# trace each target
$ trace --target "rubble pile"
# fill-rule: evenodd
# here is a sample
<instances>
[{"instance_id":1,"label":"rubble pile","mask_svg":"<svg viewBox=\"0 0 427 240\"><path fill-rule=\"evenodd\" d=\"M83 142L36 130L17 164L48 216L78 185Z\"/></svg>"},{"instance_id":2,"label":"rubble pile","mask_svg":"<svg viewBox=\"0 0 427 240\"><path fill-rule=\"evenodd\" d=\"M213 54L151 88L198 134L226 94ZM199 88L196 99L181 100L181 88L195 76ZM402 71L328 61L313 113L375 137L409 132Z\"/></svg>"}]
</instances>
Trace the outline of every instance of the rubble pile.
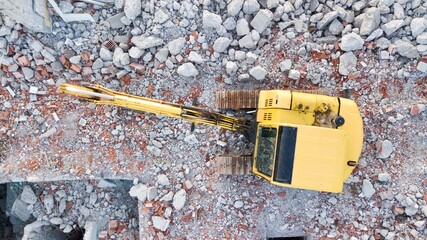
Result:
<instances>
[{"instance_id":1,"label":"rubble pile","mask_svg":"<svg viewBox=\"0 0 427 240\"><path fill-rule=\"evenodd\" d=\"M51 10L52 27L40 26L40 30L19 20L8 7L0 21L0 182L69 180L99 178L135 178L134 185L125 196L138 199L140 237L167 238L189 237L256 239L294 234L311 234L317 238L363 239L396 238L420 239L426 234L427 200L426 191L427 105L427 2L422 0L327 1L323 0L226 0L164 0L158 1L116 0L106 7L78 1L58 1L62 13L90 13L94 21L65 21ZM330 94L339 95L342 90L351 90L351 96L359 105L365 126L365 141L360 163L340 195L280 188L251 176L233 177L219 176L215 171L215 156L229 153L250 154L253 147L242 135L199 125L193 133L189 124L180 120L106 106L82 103L71 97L57 94L57 87L64 82L79 84L100 84L111 89L191 106L195 97L201 107L213 109L215 91L221 89L323 89ZM69 190L67 184L37 192L44 199L32 204L33 196L26 186L15 204L16 215L22 220L32 218L58 226L62 232L81 227L89 220L85 214L109 202L104 191L93 186L92 192ZM104 213L113 218L110 226L119 228L129 211L119 208ZM59 211L60 203L69 198L80 200L80 204ZM0 8L11 1L0 0Z\"/></svg>"}]
</instances>

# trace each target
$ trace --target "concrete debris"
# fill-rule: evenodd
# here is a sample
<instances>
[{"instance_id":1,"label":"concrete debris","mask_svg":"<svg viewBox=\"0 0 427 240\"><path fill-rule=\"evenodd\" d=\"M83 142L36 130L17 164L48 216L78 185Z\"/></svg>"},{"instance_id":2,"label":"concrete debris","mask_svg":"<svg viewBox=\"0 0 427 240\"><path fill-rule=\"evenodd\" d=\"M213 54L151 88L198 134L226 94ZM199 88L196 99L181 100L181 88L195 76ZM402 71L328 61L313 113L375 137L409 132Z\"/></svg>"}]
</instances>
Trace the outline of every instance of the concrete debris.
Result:
<instances>
[{"instance_id":1,"label":"concrete debris","mask_svg":"<svg viewBox=\"0 0 427 240\"><path fill-rule=\"evenodd\" d=\"M174 193L172 192L168 192L167 194L163 196L163 197L159 200L169 202L173 200Z\"/></svg>"},{"instance_id":2,"label":"concrete debris","mask_svg":"<svg viewBox=\"0 0 427 240\"><path fill-rule=\"evenodd\" d=\"M390 179L390 174L386 173L380 173L378 176L378 180L382 182L388 182Z\"/></svg>"},{"instance_id":3,"label":"concrete debris","mask_svg":"<svg viewBox=\"0 0 427 240\"><path fill-rule=\"evenodd\" d=\"M237 63L229 61L230 62L227 62L226 66L226 70L227 74L231 75L235 75L237 72L238 68Z\"/></svg>"},{"instance_id":4,"label":"concrete debris","mask_svg":"<svg viewBox=\"0 0 427 240\"><path fill-rule=\"evenodd\" d=\"M125 0L124 3L124 12L127 18L131 20L133 20L141 14L141 1L137 0Z\"/></svg>"},{"instance_id":5,"label":"concrete debris","mask_svg":"<svg viewBox=\"0 0 427 240\"><path fill-rule=\"evenodd\" d=\"M157 176L157 183L164 186L169 186L170 184L170 182L168 178L165 174L161 174Z\"/></svg>"},{"instance_id":6,"label":"concrete debris","mask_svg":"<svg viewBox=\"0 0 427 240\"><path fill-rule=\"evenodd\" d=\"M237 35L242 36L243 36L249 33L250 32L249 25L249 24L246 19L242 18L244 19L240 19L237 21L236 28Z\"/></svg>"},{"instance_id":7,"label":"concrete debris","mask_svg":"<svg viewBox=\"0 0 427 240\"><path fill-rule=\"evenodd\" d=\"M372 184L368 179L364 179L363 182L362 193L365 198L371 198L375 193L375 189Z\"/></svg>"},{"instance_id":8,"label":"concrete debris","mask_svg":"<svg viewBox=\"0 0 427 240\"><path fill-rule=\"evenodd\" d=\"M50 229L50 223L46 221L36 221L34 222L29 224L24 227L24 233L22 238L23 240L38 239L42 239L46 237L46 235Z\"/></svg>"},{"instance_id":9,"label":"concrete debris","mask_svg":"<svg viewBox=\"0 0 427 240\"><path fill-rule=\"evenodd\" d=\"M378 27L381 22L380 15L380 11L378 8L374 7L370 8L363 14L362 22L360 28L360 35L365 36L371 34L374 30L378 28Z\"/></svg>"},{"instance_id":10,"label":"concrete debris","mask_svg":"<svg viewBox=\"0 0 427 240\"><path fill-rule=\"evenodd\" d=\"M403 20L393 20L389 22L383 25L382 24L382 29L387 36L389 36L405 25L405 21Z\"/></svg>"},{"instance_id":11,"label":"concrete debris","mask_svg":"<svg viewBox=\"0 0 427 240\"><path fill-rule=\"evenodd\" d=\"M30 213L27 208L28 206L26 203L18 199L16 199L11 209L12 214L24 222L28 221L30 218Z\"/></svg>"},{"instance_id":12,"label":"concrete debris","mask_svg":"<svg viewBox=\"0 0 427 240\"><path fill-rule=\"evenodd\" d=\"M422 33L419 35L418 36L416 39L416 42L420 44L427 44L427 32L423 32L425 33Z\"/></svg>"},{"instance_id":13,"label":"concrete debris","mask_svg":"<svg viewBox=\"0 0 427 240\"><path fill-rule=\"evenodd\" d=\"M41 139L50 137L51 136L55 134L57 130L56 129L55 127L48 129L47 131L40 135L40 137Z\"/></svg>"},{"instance_id":14,"label":"concrete debris","mask_svg":"<svg viewBox=\"0 0 427 240\"><path fill-rule=\"evenodd\" d=\"M186 201L187 194L185 190L183 189L181 189L175 193L173 199L173 206L177 211L181 210L184 206Z\"/></svg>"},{"instance_id":15,"label":"concrete debris","mask_svg":"<svg viewBox=\"0 0 427 240\"><path fill-rule=\"evenodd\" d=\"M118 186L114 183L110 181L105 179L101 179L98 183L97 186L100 188L114 188Z\"/></svg>"},{"instance_id":16,"label":"concrete debris","mask_svg":"<svg viewBox=\"0 0 427 240\"><path fill-rule=\"evenodd\" d=\"M206 10L204 10L203 13L203 28L213 28L217 29L221 27L222 21L222 17L214 13L212 13Z\"/></svg>"},{"instance_id":17,"label":"concrete debris","mask_svg":"<svg viewBox=\"0 0 427 240\"><path fill-rule=\"evenodd\" d=\"M134 47L130 48L128 52L129 56L130 57L135 59L139 59L145 52L145 51L137 47Z\"/></svg>"},{"instance_id":18,"label":"concrete debris","mask_svg":"<svg viewBox=\"0 0 427 240\"><path fill-rule=\"evenodd\" d=\"M347 52L340 56L339 67L339 73L342 75L349 75L354 72L356 71L357 59L355 55L351 52Z\"/></svg>"},{"instance_id":19,"label":"concrete debris","mask_svg":"<svg viewBox=\"0 0 427 240\"><path fill-rule=\"evenodd\" d=\"M59 225L63 223L63 220L60 218L56 217L54 218L53 218L49 220L51 224L55 225Z\"/></svg>"},{"instance_id":20,"label":"concrete debris","mask_svg":"<svg viewBox=\"0 0 427 240\"><path fill-rule=\"evenodd\" d=\"M156 23L162 24L166 22L169 18L168 14L166 13L161 9L159 9L156 13L155 17L153 21Z\"/></svg>"},{"instance_id":21,"label":"concrete debris","mask_svg":"<svg viewBox=\"0 0 427 240\"><path fill-rule=\"evenodd\" d=\"M292 62L291 59L285 59L284 61L280 62L280 70L284 72L287 71L289 71L290 70L292 66Z\"/></svg>"},{"instance_id":22,"label":"concrete debris","mask_svg":"<svg viewBox=\"0 0 427 240\"><path fill-rule=\"evenodd\" d=\"M231 39L225 37L221 37L217 39L216 39L214 43L213 48L215 51L216 52L220 53L225 52L232 41Z\"/></svg>"},{"instance_id":23,"label":"concrete debris","mask_svg":"<svg viewBox=\"0 0 427 240\"><path fill-rule=\"evenodd\" d=\"M67 14L63 13L57 4L54 0L48 0L51 5L61 18L66 22L73 22L86 21L95 22L94 18L89 14L85 13L81 13L77 14L73 13L69 13Z\"/></svg>"},{"instance_id":24,"label":"concrete debris","mask_svg":"<svg viewBox=\"0 0 427 240\"><path fill-rule=\"evenodd\" d=\"M326 27L334 20L338 17L338 12L336 11L332 11L326 14L325 14L321 20L317 22L317 27L318 29L322 29Z\"/></svg>"},{"instance_id":25,"label":"concrete debris","mask_svg":"<svg viewBox=\"0 0 427 240\"><path fill-rule=\"evenodd\" d=\"M241 201L237 201L234 203L234 207L237 208L242 208L244 205L245 204Z\"/></svg>"},{"instance_id":26,"label":"concrete debris","mask_svg":"<svg viewBox=\"0 0 427 240\"><path fill-rule=\"evenodd\" d=\"M135 197L137 197L139 201L144 202L147 198L147 193L148 189L146 185L139 183L131 188L129 192L130 196Z\"/></svg>"},{"instance_id":27,"label":"concrete debris","mask_svg":"<svg viewBox=\"0 0 427 240\"><path fill-rule=\"evenodd\" d=\"M383 159L389 158L393 151L393 146L392 142L388 140L385 140L380 143L380 146L378 150L378 153L377 157Z\"/></svg>"},{"instance_id":28,"label":"concrete debris","mask_svg":"<svg viewBox=\"0 0 427 240\"><path fill-rule=\"evenodd\" d=\"M153 36L143 37L145 36L134 36L136 37L132 37L131 42L136 46L141 49L143 50L158 46L164 44L164 43L163 39Z\"/></svg>"},{"instance_id":29,"label":"concrete debris","mask_svg":"<svg viewBox=\"0 0 427 240\"><path fill-rule=\"evenodd\" d=\"M30 68L26 67L22 67L22 70L26 80L31 80L34 76L34 71Z\"/></svg>"},{"instance_id":30,"label":"concrete debris","mask_svg":"<svg viewBox=\"0 0 427 240\"><path fill-rule=\"evenodd\" d=\"M104 63L102 59L101 58L97 58L94 62L92 66L92 69L95 70L101 69L104 65Z\"/></svg>"},{"instance_id":31,"label":"concrete debris","mask_svg":"<svg viewBox=\"0 0 427 240\"><path fill-rule=\"evenodd\" d=\"M157 195L157 188L155 187L149 187L147 190L147 199L148 201L152 201L152 200L156 199Z\"/></svg>"},{"instance_id":32,"label":"concrete debris","mask_svg":"<svg viewBox=\"0 0 427 240\"><path fill-rule=\"evenodd\" d=\"M83 240L90 240L98 238L98 232L99 228L97 223L93 221L87 221L84 226L85 232L84 237L83 235Z\"/></svg>"},{"instance_id":33,"label":"concrete debris","mask_svg":"<svg viewBox=\"0 0 427 240\"><path fill-rule=\"evenodd\" d=\"M427 63L421 61L419 62L418 62L417 66L417 70L423 73L427 73Z\"/></svg>"},{"instance_id":34,"label":"concrete debris","mask_svg":"<svg viewBox=\"0 0 427 240\"><path fill-rule=\"evenodd\" d=\"M411 32L412 32L412 36L415 38L422 33L427 29L427 19L423 18L413 18L410 24Z\"/></svg>"},{"instance_id":35,"label":"concrete debris","mask_svg":"<svg viewBox=\"0 0 427 240\"><path fill-rule=\"evenodd\" d=\"M167 49L166 47L161 49L156 53L155 58L161 63L162 63L166 62L169 54L169 52L168 47Z\"/></svg>"},{"instance_id":36,"label":"concrete debris","mask_svg":"<svg viewBox=\"0 0 427 240\"><path fill-rule=\"evenodd\" d=\"M36 203L38 199L36 195L34 193L30 186L24 186L23 190L20 197L22 201L28 204L34 204Z\"/></svg>"},{"instance_id":37,"label":"concrete debris","mask_svg":"<svg viewBox=\"0 0 427 240\"><path fill-rule=\"evenodd\" d=\"M183 37L180 37L168 43L167 46L170 54L175 55L177 55L182 51L186 41L185 40Z\"/></svg>"},{"instance_id":38,"label":"concrete debris","mask_svg":"<svg viewBox=\"0 0 427 240\"><path fill-rule=\"evenodd\" d=\"M411 58L418 58L419 56L419 54L415 46L410 43L410 42L399 40L398 39L395 43L397 53L404 57Z\"/></svg>"},{"instance_id":39,"label":"concrete debris","mask_svg":"<svg viewBox=\"0 0 427 240\"><path fill-rule=\"evenodd\" d=\"M204 62L203 58L196 52L195 51L191 51L188 58L191 62L193 62L197 64L203 64Z\"/></svg>"},{"instance_id":40,"label":"concrete debris","mask_svg":"<svg viewBox=\"0 0 427 240\"><path fill-rule=\"evenodd\" d=\"M178 67L177 72L180 75L186 77L194 77L198 75L199 73L199 72L195 66L191 63L184 63L184 64Z\"/></svg>"},{"instance_id":41,"label":"concrete debris","mask_svg":"<svg viewBox=\"0 0 427 240\"><path fill-rule=\"evenodd\" d=\"M260 66L257 66L250 69L249 74L254 78L257 80L261 81L262 80L266 77L267 73L267 72L264 68Z\"/></svg>"},{"instance_id":42,"label":"concrete debris","mask_svg":"<svg viewBox=\"0 0 427 240\"><path fill-rule=\"evenodd\" d=\"M364 40L357 34L353 33L350 33L343 36L341 41L340 48L344 51L353 51L363 49Z\"/></svg>"},{"instance_id":43,"label":"concrete debris","mask_svg":"<svg viewBox=\"0 0 427 240\"><path fill-rule=\"evenodd\" d=\"M228 15L232 16L236 16L239 13L243 6L244 0L231 0L227 6L227 11Z\"/></svg>"},{"instance_id":44,"label":"concrete debris","mask_svg":"<svg viewBox=\"0 0 427 240\"><path fill-rule=\"evenodd\" d=\"M113 54L112 52L105 48L101 47L99 54L100 58L104 61L109 61L113 60Z\"/></svg>"},{"instance_id":45,"label":"concrete debris","mask_svg":"<svg viewBox=\"0 0 427 240\"><path fill-rule=\"evenodd\" d=\"M46 195L44 199L44 206L48 214L49 213L51 212L53 207L54 207L54 199L52 195Z\"/></svg>"},{"instance_id":46,"label":"concrete debris","mask_svg":"<svg viewBox=\"0 0 427 240\"><path fill-rule=\"evenodd\" d=\"M121 19L126 16L124 12L120 13L119 13L107 19L107 21L109 24L111 28L115 29L119 29L126 26L122 23Z\"/></svg>"},{"instance_id":47,"label":"concrete debris","mask_svg":"<svg viewBox=\"0 0 427 240\"><path fill-rule=\"evenodd\" d=\"M151 220L152 220L153 224L153 227L160 230L161 231L166 231L169 226L170 222L170 220L164 218L159 216L153 216Z\"/></svg>"},{"instance_id":48,"label":"concrete debris","mask_svg":"<svg viewBox=\"0 0 427 240\"><path fill-rule=\"evenodd\" d=\"M300 72L297 70L293 69L292 68L289 72L288 76L290 79L298 81L300 78Z\"/></svg>"},{"instance_id":49,"label":"concrete debris","mask_svg":"<svg viewBox=\"0 0 427 240\"><path fill-rule=\"evenodd\" d=\"M258 12L250 23L250 24L257 32L261 34L270 24L270 23L273 18L273 14L271 11L264 9L263 9Z\"/></svg>"}]
</instances>

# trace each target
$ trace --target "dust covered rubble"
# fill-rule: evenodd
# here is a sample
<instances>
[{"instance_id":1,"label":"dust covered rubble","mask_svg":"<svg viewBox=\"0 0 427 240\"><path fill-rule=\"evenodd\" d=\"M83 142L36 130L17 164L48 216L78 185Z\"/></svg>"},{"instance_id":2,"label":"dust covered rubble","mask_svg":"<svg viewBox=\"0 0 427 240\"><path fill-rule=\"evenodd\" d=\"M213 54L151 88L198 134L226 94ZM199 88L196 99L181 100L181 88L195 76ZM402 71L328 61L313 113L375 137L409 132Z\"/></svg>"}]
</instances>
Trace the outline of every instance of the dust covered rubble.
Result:
<instances>
[{"instance_id":1,"label":"dust covered rubble","mask_svg":"<svg viewBox=\"0 0 427 240\"><path fill-rule=\"evenodd\" d=\"M2 16L0 34L2 100L0 120L7 123L0 127L0 134L20 146L23 154L52 145L70 151L91 149L98 154L108 152L108 158L92 152L111 176L136 176L145 169L153 170L152 180L162 173L170 179L145 181L135 194L140 202L140 212L149 215L146 226L150 235L171 233L177 236L185 231L188 222L207 218L206 212L213 208L217 217L228 215L224 221L208 220L220 227L224 237L241 234L247 237L261 236L262 232L245 231L246 226L256 227L257 214L276 224L286 221L284 201L297 208L302 206L287 198L300 192L286 190L286 194L251 177L247 180L219 177L211 172L213 156L227 149L243 149L238 143L243 138L201 127L191 134L182 122L108 107L100 110L94 105L65 105L63 99L78 103L74 98L56 96L56 88L62 83L98 83L110 88L177 102L190 103L187 89L201 95L202 104L212 108L213 91L220 88L238 88L239 84L258 88L325 88L334 93L351 88L361 108L367 137L359 169L346 186L345 193L333 199L324 194L316 194L311 203L314 209L310 214L306 230L320 236L339 236L354 230L354 237L364 239L377 235L385 238L421 236L424 232L422 220L425 215L425 183L399 179L401 158L411 158L395 146L410 143L395 134L403 129L412 133L409 126L418 126L419 134L413 133L423 147L426 113L422 87L426 74L427 50L426 3L422 1L298 1L269 1L233 0L224 1L116 1L113 8L103 8L84 3L73 3L72 13L91 12L96 20L95 24L80 22L66 24L55 16L51 35L21 33L32 32L7 16ZM2 167L21 166L23 170L10 171L18 176L4 176L9 180L13 178L26 178L30 173L47 171L69 176L87 178L104 174L98 167L79 166L75 161L61 166L73 157L61 159L61 153L49 150L53 163L44 165L40 161L9 157ZM426 179L422 167L412 170L418 178ZM253 185L250 189L261 193L256 196L237 183ZM183 157L188 155L205 159L205 164ZM267 189L276 191L279 201L266 194ZM298 229L297 224L289 224L281 230ZM402 102L392 98L405 95L411 96ZM333 223L339 218L351 228ZM239 227L235 222L246 218L246 222ZM163 164L146 163L153 158ZM203 154L191 149L201 147ZM380 175L388 170L390 178ZM406 219L403 224L394 224L402 219ZM142 7L131 8L133 2ZM188 164L181 164L182 159L189 160ZM316 204L328 201L324 207ZM301 226L307 225L302 217Z\"/></svg>"}]
</instances>

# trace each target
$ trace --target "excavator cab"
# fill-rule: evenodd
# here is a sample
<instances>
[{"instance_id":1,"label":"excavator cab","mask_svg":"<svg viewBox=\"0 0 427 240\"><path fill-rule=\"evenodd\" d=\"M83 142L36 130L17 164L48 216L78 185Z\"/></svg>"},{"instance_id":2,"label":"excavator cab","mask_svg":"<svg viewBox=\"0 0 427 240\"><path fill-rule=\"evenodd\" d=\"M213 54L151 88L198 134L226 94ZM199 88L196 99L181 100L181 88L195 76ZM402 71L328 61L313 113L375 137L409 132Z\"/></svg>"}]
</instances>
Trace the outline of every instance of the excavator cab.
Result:
<instances>
[{"instance_id":1,"label":"excavator cab","mask_svg":"<svg viewBox=\"0 0 427 240\"><path fill-rule=\"evenodd\" d=\"M297 188L338 193L342 192L343 184L349 176L357 163L361 151L363 140L363 129L362 120L356 105L352 100L326 96L280 90L260 91L257 118L258 122L256 140L252 165L252 172L258 176L267 180L273 184L285 187Z\"/></svg>"}]
</instances>

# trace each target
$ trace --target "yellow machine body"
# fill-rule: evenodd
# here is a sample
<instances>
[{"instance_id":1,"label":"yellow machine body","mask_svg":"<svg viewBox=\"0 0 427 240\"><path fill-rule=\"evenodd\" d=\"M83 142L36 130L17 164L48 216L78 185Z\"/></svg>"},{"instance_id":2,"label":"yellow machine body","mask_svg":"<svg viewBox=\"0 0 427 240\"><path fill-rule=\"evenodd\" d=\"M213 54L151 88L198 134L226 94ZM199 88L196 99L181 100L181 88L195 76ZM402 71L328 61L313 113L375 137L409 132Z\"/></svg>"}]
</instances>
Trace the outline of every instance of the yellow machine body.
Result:
<instances>
[{"instance_id":1,"label":"yellow machine body","mask_svg":"<svg viewBox=\"0 0 427 240\"><path fill-rule=\"evenodd\" d=\"M351 100L343 98L281 90L272 90L268 91L260 91L257 113L257 133L252 172L276 185L287 187L332 192L342 192L343 184L350 175L359 158L362 149L363 139L363 123L357 105ZM336 122L339 117L346 122Z\"/></svg>"},{"instance_id":2,"label":"yellow machine body","mask_svg":"<svg viewBox=\"0 0 427 240\"><path fill-rule=\"evenodd\" d=\"M195 107L190 107L163 101L117 92L98 85L82 86L76 86L68 84L61 84L59 92L74 95L97 104L104 104L189 120L194 123L201 123L216 126L234 131L256 131L256 138L254 156L252 163L252 172L278 186L333 192L342 192L343 184L349 176L357 163L361 152L363 140L363 125L357 105L353 101L348 99L321 95L280 90L259 91L255 130L252 124L244 119L230 116Z\"/></svg>"}]
</instances>

